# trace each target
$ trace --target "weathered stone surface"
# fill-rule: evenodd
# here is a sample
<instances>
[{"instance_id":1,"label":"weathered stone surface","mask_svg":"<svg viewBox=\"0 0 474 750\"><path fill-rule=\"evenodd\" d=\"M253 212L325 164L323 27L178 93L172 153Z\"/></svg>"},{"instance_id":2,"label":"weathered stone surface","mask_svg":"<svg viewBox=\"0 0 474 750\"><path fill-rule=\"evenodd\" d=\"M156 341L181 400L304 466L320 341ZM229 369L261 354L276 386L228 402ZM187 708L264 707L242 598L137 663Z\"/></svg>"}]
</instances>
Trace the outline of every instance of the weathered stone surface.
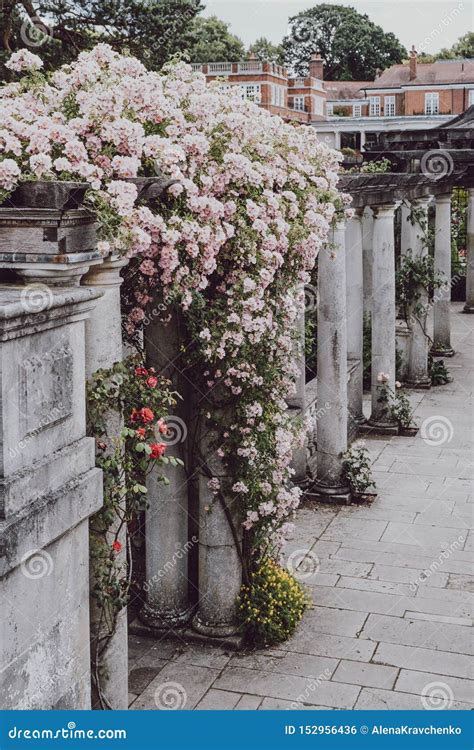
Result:
<instances>
[{"instance_id":1,"label":"weathered stone surface","mask_svg":"<svg viewBox=\"0 0 474 750\"><path fill-rule=\"evenodd\" d=\"M3 605L0 621L0 704L7 709L85 709L90 708L88 534L88 518L102 503L101 472L94 467L93 441L85 437L84 403L85 383L84 350L84 320L98 294L87 290L55 290L41 287L39 300L33 305L29 287L0 287L0 358L1 376L0 409L2 425L0 479L0 588Z\"/></svg>"}]
</instances>

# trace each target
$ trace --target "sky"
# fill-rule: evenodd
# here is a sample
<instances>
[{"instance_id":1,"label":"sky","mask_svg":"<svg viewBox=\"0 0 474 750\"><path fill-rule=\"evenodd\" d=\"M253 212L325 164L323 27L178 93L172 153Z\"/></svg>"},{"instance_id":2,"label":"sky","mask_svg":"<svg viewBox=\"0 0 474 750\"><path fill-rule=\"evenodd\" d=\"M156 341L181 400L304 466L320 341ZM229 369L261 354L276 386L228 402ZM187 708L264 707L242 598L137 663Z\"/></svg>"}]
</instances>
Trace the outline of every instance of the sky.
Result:
<instances>
[{"instance_id":1,"label":"sky","mask_svg":"<svg viewBox=\"0 0 474 750\"><path fill-rule=\"evenodd\" d=\"M444 47L450 47L458 38L474 28L474 0L321 0L333 4L350 5L360 12L368 15L371 20L379 25L387 32L392 31L406 48L410 49L413 43L419 52L423 51L429 54L434 54ZM230 25L230 31L240 37L247 46L260 36L266 36L271 42L280 42L287 32L288 17L317 4L319 0L203 0L206 5L205 16L215 15Z\"/></svg>"}]
</instances>

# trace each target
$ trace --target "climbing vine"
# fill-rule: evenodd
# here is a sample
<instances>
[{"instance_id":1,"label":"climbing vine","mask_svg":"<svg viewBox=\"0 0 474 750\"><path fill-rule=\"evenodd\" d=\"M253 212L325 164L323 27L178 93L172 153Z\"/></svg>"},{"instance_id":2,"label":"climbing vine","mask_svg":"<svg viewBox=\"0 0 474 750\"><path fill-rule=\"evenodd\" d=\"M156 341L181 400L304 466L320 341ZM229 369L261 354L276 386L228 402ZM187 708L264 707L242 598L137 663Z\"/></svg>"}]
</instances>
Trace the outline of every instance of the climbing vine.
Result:
<instances>
[{"instance_id":1,"label":"climbing vine","mask_svg":"<svg viewBox=\"0 0 474 750\"><path fill-rule=\"evenodd\" d=\"M96 463L103 471L104 502L102 509L90 519L90 548L93 576L92 594L96 603L98 614L92 657L94 683L103 709L108 707L100 686L102 674L101 656L115 631L118 613L127 605L132 573L131 557L123 547L127 526L147 505L146 477L157 465L178 464L179 460L167 454L167 441L168 428L165 418L176 403L177 395L170 390L170 383L145 366L140 356L132 356L106 370L101 369L94 374L87 385L87 405L88 433L96 438ZM157 479L165 484L169 481L164 474Z\"/></svg>"}]
</instances>

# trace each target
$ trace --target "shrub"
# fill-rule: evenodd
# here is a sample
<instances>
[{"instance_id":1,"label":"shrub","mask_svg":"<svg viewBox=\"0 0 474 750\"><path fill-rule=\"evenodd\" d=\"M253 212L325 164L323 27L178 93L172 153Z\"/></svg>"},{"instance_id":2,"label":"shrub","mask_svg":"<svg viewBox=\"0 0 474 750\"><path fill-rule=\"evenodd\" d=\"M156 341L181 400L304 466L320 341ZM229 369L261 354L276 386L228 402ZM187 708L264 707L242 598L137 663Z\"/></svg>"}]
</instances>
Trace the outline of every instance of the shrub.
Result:
<instances>
[{"instance_id":1,"label":"shrub","mask_svg":"<svg viewBox=\"0 0 474 750\"><path fill-rule=\"evenodd\" d=\"M309 598L300 583L290 574L269 557L265 557L261 560L251 578L250 584L242 587L238 606L241 621L245 628L248 640L256 647L277 645L291 637L302 618L303 614L309 603Z\"/></svg>"}]
</instances>

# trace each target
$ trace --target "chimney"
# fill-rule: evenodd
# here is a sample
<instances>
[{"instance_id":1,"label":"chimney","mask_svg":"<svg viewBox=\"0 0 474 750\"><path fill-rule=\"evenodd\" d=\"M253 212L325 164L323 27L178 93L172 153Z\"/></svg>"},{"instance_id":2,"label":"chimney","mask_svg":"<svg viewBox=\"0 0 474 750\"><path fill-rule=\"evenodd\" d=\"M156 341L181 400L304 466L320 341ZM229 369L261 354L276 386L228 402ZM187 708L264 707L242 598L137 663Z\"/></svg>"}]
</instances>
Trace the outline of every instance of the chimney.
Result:
<instances>
[{"instance_id":1,"label":"chimney","mask_svg":"<svg viewBox=\"0 0 474 750\"><path fill-rule=\"evenodd\" d=\"M324 70L324 64L322 59L319 53L313 53L310 59L309 68L309 73L311 77L321 80L323 80Z\"/></svg>"},{"instance_id":2,"label":"chimney","mask_svg":"<svg viewBox=\"0 0 474 750\"><path fill-rule=\"evenodd\" d=\"M409 65L409 80L411 81L417 77L417 52L413 44L410 52Z\"/></svg>"}]
</instances>

